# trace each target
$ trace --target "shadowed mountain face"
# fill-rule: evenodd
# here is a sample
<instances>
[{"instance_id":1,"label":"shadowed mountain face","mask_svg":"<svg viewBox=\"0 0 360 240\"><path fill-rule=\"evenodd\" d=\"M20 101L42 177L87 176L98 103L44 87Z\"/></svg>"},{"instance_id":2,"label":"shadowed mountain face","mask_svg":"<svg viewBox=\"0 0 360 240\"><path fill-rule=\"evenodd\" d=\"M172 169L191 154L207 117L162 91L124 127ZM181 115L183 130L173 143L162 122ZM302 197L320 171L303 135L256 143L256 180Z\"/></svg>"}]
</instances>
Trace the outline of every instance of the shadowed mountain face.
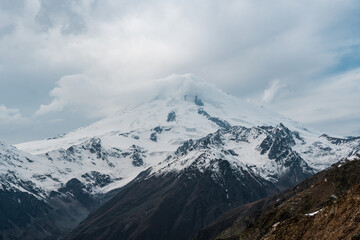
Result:
<instances>
[{"instance_id":1,"label":"shadowed mountain face","mask_svg":"<svg viewBox=\"0 0 360 240\"><path fill-rule=\"evenodd\" d=\"M245 170L241 169L236 170L231 168L229 162L222 160L217 160L212 166L218 168L218 175L214 177L214 172L209 170L201 173L194 164L180 173L171 172L161 175L155 175L139 179L121 190L119 194L94 212L71 233L65 239L187 239L200 229L214 220L227 210L269 195L278 191L277 187L270 182L260 178Z\"/></svg>"},{"instance_id":2,"label":"shadowed mountain face","mask_svg":"<svg viewBox=\"0 0 360 240\"><path fill-rule=\"evenodd\" d=\"M253 203L248 204L229 211L192 238L197 240L222 239L262 239L267 240L274 239L331 239L360 239L360 154L351 161L344 160L317 174L300 184L286 191Z\"/></svg>"},{"instance_id":3,"label":"shadowed mountain face","mask_svg":"<svg viewBox=\"0 0 360 240\"><path fill-rule=\"evenodd\" d=\"M93 210L100 206L102 202L109 198L112 193L105 195L95 197L87 192L84 185L77 179L71 179L64 187L50 193L46 199L41 198L32 192L24 192L16 190L8 190L4 188L0 188L0 239L55 239L71 230L75 226Z\"/></svg>"}]
</instances>

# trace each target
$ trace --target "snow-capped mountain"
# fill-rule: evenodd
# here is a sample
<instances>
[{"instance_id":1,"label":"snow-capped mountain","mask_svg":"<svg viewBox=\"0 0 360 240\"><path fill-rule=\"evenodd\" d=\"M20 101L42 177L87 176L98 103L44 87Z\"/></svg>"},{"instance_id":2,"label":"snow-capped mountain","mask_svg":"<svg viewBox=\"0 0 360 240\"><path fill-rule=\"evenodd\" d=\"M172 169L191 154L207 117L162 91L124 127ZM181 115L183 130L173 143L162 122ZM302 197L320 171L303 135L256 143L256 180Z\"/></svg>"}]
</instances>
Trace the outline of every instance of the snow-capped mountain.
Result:
<instances>
[{"instance_id":1,"label":"snow-capped mountain","mask_svg":"<svg viewBox=\"0 0 360 240\"><path fill-rule=\"evenodd\" d=\"M133 179L142 171L150 167L156 166L170 156L182 145L191 139L196 140L220 129L224 136L231 139L230 135L224 133L234 126L242 126L252 129L239 133L244 135L242 141L227 141L227 150L234 150L238 156L231 156L239 164L251 166L256 166L256 172L263 175L269 170L269 157L260 150L260 145L272 145L274 136L269 136L270 131L278 131L279 127L274 129L265 129L271 126L286 126L292 133L291 139L285 139L291 147L304 161L310 168L316 171L326 168L340 158L349 155L355 148L358 140L337 143L324 136L320 132L306 129L299 123L272 112L260 106L255 106L240 100L220 90L204 81L189 74L182 76L173 76L161 81L159 93L149 101L134 106L130 105L124 110L113 116L56 138L15 145L18 149L36 156L42 167L31 171L32 176L21 174L47 191L55 190L73 178L77 178L87 184L93 185L92 190L96 192L105 192L124 185ZM107 184L96 184L94 179L88 176L92 176L92 172L97 172L108 180ZM30 169L30 165L38 165L27 162L23 166ZM277 173L269 172L269 176Z\"/></svg>"},{"instance_id":2,"label":"snow-capped mountain","mask_svg":"<svg viewBox=\"0 0 360 240\"><path fill-rule=\"evenodd\" d=\"M334 138L314 130L307 129L299 123L263 108L240 100L191 75L169 77L159 82L159 89L153 97L144 101L134 102L112 116L85 127L50 139L19 144L14 147L0 144L0 191L10 191L23 192L54 209L60 204L68 206L64 202L74 202L83 209L82 215L86 215L106 198L107 194L126 185L127 189L136 182L162 178L166 176L179 176L191 172L197 176L205 175L219 187L219 194L223 196L227 207L221 208L221 213L230 207L255 200L279 189L299 182L308 176L329 166L344 157L353 155L360 150L360 138ZM224 189L224 183L230 180L237 181L233 186L244 185L244 188L234 187L236 193L231 193ZM230 200L232 196L241 196L251 188L258 189L242 201ZM233 175L225 181L224 176ZM74 216L66 211L66 216ZM208 221L199 223L203 226ZM19 200L13 197L14 202Z\"/></svg>"},{"instance_id":3,"label":"snow-capped mountain","mask_svg":"<svg viewBox=\"0 0 360 240\"><path fill-rule=\"evenodd\" d=\"M113 195L110 193L99 195L91 193L91 186L103 186L108 180L107 175L94 171L83 175L83 182L75 178L66 179L67 175L61 173L74 166L65 162L58 162L59 165L54 164L47 154L39 156L28 154L4 143L0 141L0 233L1 239L52 239L63 234L71 229L88 215L93 210ZM60 168L55 168L63 163L68 167ZM63 161L71 161L70 157L65 157ZM92 151L90 146L89 151Z\"/></svg>"},{"instance_id":4,"label":"snow-capped mountain","mask_svg":"<svg viewBox=\"0 0 360 240\"><path fill-rule=\"evenodd\" d=\"M164 161L142 173L130 184L125 186L115 197L95 211L64 238L67 239L189 239L202 228L215 220L223 213L231 209L257 200L277 192L282 188L291 186L303 180L313 174L315 170L293 148L298 144L307 145L297 132L292 132L281 123L275 127L269 126L253 127L249 128L237 126L221 129L200 139L187 141ZM331 139L337 142L351 142L349 149L353 146L359 146L358 140ZM328 153L332 153L332 149L327 149Z\"/></svg>"}]
</instances>

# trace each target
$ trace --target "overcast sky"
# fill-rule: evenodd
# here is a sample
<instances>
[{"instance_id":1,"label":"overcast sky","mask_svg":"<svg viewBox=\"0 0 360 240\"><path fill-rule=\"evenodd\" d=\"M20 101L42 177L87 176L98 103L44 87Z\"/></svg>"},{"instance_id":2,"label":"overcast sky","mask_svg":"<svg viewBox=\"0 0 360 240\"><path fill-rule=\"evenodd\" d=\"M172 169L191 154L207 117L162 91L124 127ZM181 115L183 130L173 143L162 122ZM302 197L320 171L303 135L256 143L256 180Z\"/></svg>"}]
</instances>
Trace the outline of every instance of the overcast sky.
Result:
<instances>
[{"instance_id":1,"label":"overcast sky","mask_svg":"<svg viewBox=\"0 0 360 240\"><path fill-rule=\"evenodd\" d=\"M116 99L119 91L174 74L194 73L237 97L256 103L325 132L340 135L360 135L360 0L306 0L300 1L278 0L267 1L261 0L131 0L0 0L0 139L13 143L49 137L86 125L111 113L119 103Z\"/></svg>"}]
</instances>

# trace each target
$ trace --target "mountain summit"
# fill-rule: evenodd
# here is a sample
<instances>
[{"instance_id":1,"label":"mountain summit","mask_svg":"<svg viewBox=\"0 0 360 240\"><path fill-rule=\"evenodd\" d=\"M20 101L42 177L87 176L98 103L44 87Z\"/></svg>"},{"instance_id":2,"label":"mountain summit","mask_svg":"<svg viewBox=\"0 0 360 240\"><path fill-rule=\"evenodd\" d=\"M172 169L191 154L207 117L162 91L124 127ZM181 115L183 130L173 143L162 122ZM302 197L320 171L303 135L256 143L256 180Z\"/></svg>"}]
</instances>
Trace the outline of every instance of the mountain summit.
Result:
<instances>
[{"instance_id":1,"label":"mountain summit","mask_svg":"<svg viewBox=\"0 0 360 240\"><path fill-rule=\"evenodd\" d=\"M245 102L226 93L207 82L191 74L185 75L175 75L158 81L155 89L154 84L149 86L149 93L142 94L143 90L135 91L125 94L127 99L129 95L130 100L124 100L124 105L121 111L116 111L113 115L86 127L81 128L61 136L46 140L20 144L16 145L19 149L35 154L44 153L59 148L67 148L74 144L82 142L96 136L98 137L108 135L115 132L122 133L151 129L160 125L172 127L171 133L171 137L173 141L177 139L181 142L189 138L198 138L215 131L221 127L232 125L239 125L249 127L261 125L276 125L281 122L293 128L303 128L300 124L268 110L262 107ZM108 145L115 145L119 142L109 141ZM166 149L171 148L171 144L167 144ZM177 149L173 145L172 150Z\"/></svg>"}]
</instances>

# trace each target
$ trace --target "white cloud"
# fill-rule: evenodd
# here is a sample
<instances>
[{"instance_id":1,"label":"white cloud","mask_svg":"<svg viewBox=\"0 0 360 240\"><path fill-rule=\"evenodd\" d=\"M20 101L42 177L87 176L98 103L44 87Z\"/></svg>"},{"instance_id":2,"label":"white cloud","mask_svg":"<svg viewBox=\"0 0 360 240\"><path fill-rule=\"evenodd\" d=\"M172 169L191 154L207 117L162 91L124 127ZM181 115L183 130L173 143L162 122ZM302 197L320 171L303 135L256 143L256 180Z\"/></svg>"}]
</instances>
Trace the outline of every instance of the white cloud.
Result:
<instances>
[{"instance_id":1,"label":"white cloud","mask_svg":"<svg viewBox=\"0 0 360 240\"><path fill-rule=\"evenodd\" d=\"M110 1L102 2L101 6L84 1L67 10L59 19L48 10L49 19L55 19L47 31L41 34L34 34L41 46L36 51L35 57L54 66L66 66L78 72L72 77L66 76L58 81L58 86L50 92L54 99L50 105L42 105L36 114L44 114L50 111L60 111L69 94L74 94L75 103L81 103L87 110L85 99L93 98L94 86L100 96L106 96L109 89L121 89L135 83L140 84L175 73L193 72L226 89L231 89L232 93L241 95L264 90L260 87L266 84L266 79L273 78L287 79L286 83L280 84L276 81L264 92L263 100L267 102L272 101L277 91L285 84L290 86L295 82L301 81L306 85L311 81L311 76L335 64L337 57L336 51L338 40L329 41L329 36L321 32L346 15L353 3L332 3L307 1L302 4L279 0L271 3L259 3L252 1L230 1L225 4L214 1L155 1L141 1L137 4L127 4ZM64 33L63 28L72 23L68 18L74 14L83 21L86 30L77 34ZM79 95L66 85L74 85L74 89L82 88ZM60 93L64 88L69 89L69 93ZM82 80L77 79L81 74Z\"/></svg>"},{"instance_id":2,"label":"white cloud","mask_svg":"<svg viewBox=\"0 0 360 240\"><path fill-rule=\"evenodd\" d=\"M42 105L34 116L39 116L60 111L66 109L81 112L89 117L94 118L104 117L112 115L129 106L133 106L150 100L161 95L162 96L169 94L172 96L183 89L186 93L181 92L180 95L187 94L196 85L200 89L204 88L204 80L193 74L173 75L165 78L152 80L140 84L136 81L119 87L118 82L109 82L104 86L101 80L94 77L90 77L86 75L70 75L62 78L57 82L57 86L49 93L53 98L52 102L47 105Z\"/></svg>"},{"instance_id":3,"label":"white cloud","mask_svg":"<svg viewBox=\"0 0 360 240\"><path fill-rule=\"evenodd\" d=\"M13 33L0 40L0 51L7 64L11 63L38 70L42 67L70 69L77 74L94 74L101 77L104 84L111 78L123 83L134 80L142 82L147 79L160 78L178 72L193 72L222 86L244 92L258 90L258 85L264 85L269 78L294 79L302 78L332 65L336 60L337 39L330 39L323 31L347 14L353 1L329 4L324 1L306 1L301 4L281 0L277 0L270 3L250 1L229 1L225 3L212 0L208 1L171 1L158 0L131 2L103 0L101 4L97 1L62 1L51 4L47 1L33 1L25 6L22 15L10 15L5 19L16 26ZM81 21L81 30L76 30Z\"/></svg>"},{"instance_id":4,"label":"white cloud","mask_svg":"<svg viewBox=\"0 0 360 240\"><path fill-rule=\"evenodd\" d=\"M274 98L278 92L284 85L281 84L279 79L275 79L277 80L272 81L267 89L264 90L263 97L262 96L263 101L267 102L271 102Z\"/></svg>"},{"instance_id":5,"label":"white cloud","mask_svg":"<svg viewBox=\"0 0 360 240\"><path fill-rule=\"evenodd\" d=\"M312 116L302 117L315 111L302 97L307 97L304 91L313 87L326 87L328 82L318 82L318 78L340 62L344 54L360 42L357 29L360 22L359 13L360 5L358 0L334 1L288 1L284 0L258 1L176 0L172 1L158 0L125 1L111 0L67 0L62 1L24 0L11 3L9 8L0 4L0 78L10 84L15 84L13 94L21 110L29 108L28 100L20 93L33 92L34 103L31 109L38 108L35 117L68 110L80 112L89 117L106 116L125 101L119 96L127 89L146 85L148 89L155 89L154 80L176 73L193 72L235 95L245 98L250 98L255 95L276 109L297 119L312 118ZM304 102L301 116L285 104L292 101ZM321 119L333 117L331 112L323 110ZM269 79L280 79L281 83L275 81L264 91ZM7 105L15 106L4 97L0 96L0 101ZM322 105L317 109L327 109ZM12 79L15 72L18 78Z\"/></svg>"},{"instance_id":6,"label":"white cloud","mask_svg":"<svg viewBox=\"0 0 360 240\"><path fill-rule=\"evenodd\" d=\"M319 84L312 89L306 91L301 94L296 94L285 99L279 99L272 107L285 115L304 123L315 124L320 126L322 122L336 122L336 120L343 119L343 121L339 121L337 126L340 128L347 128L345 126L341 126L341 122L345 125L347 120L345 119L360 119L360 112L359 108L360 96L360 68L348 72L325 79Z\"/></svg>"},{"instance_id":7,"label":"white cloud","mask_svg":"<svg viewBox=\"0 0 360 240\"><path fill-rule=\"evenodd\" d=\"M0 105L0 122L3 123L7 122L14 121L22 120L22 117L20 112L19 109L13 108L7 108L6 106L2 105Z\"/></svg>"}]
</instances>

